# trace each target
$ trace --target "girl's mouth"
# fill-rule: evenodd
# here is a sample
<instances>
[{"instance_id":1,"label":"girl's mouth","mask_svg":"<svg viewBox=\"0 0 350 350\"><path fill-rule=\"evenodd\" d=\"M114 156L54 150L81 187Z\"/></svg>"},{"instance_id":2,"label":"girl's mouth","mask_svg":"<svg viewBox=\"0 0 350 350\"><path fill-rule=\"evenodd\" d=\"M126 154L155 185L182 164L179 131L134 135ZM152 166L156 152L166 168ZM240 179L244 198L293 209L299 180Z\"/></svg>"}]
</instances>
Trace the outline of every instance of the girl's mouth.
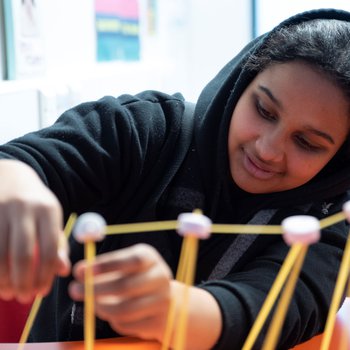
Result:
<instances>
[{"instance_id":1,"label":"girl's mouth","mask_svg":"<svg viewBox=\"0 0 350 350\"><path fill-rule=\"evenodd\" d=\"M260 180L267 180L275 176L275 175L279 173L279 172L267 169L266 167L263 167L255 161L248 155L244 151L243 161L243 165L245 169L251 176Z\"/></svg>"}]
</instances>

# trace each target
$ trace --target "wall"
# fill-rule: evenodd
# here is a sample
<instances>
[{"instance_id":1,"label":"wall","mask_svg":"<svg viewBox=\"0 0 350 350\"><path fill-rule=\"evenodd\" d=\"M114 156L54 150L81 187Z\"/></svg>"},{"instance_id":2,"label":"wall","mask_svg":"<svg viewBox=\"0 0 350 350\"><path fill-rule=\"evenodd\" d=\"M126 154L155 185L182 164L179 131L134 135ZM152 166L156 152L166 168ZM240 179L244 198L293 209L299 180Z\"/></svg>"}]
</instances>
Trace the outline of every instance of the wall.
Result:
<instances>
[{"instance_id":1,"label":"wall","mask_svg":"<svg viewBox=\"0 0 350 350\"><path fill-rule=\"evenodd\" d=\"M235 56L251 39L252 35L251 30L252 26L251 19L251 1L213 0L191 0L190 13L192 24L186 50L188 66L189 70L187 78L188 94L190 98L195 99L205 84L215 76L223 66Z\"/></svg>"},{"instance_id":2,"label":"wall","mask_svg":"<svg viewBox=\"0 0 350 350\"><path fill-rule=\"evenodd\" d=\"M331 8L342 9L350 12L350 4L349 0L319 0L307 1L303 0L283 1L277 2L274 0L255 0L257 5L257 35L262 34L271 29L280 22L286 18L298 13L309 10L313 9L322 8Z\"/></svg>"},{"instance_id":3,"label":"wall","mask_svg":"<svg viewBox=\"0 0 350 350\"><path fill-rule=\"evenodd\" d=\"M21 86L15 83L9 82L5 84L1 82L0 87L0 123L1 127L0 138L0 143L3 143L10 139L20 136L29 131L38 129L40 126L40 117L39 108L38 91L31 86L31 84L21 84Z\"/></svg>"},{"instance_id":4,"label":"wall","mask_svg":"<svg viewBox=\"0 0 350 350\"><path fill-rule=\"evenodd\" d=\"M123 62L96 64L95 59L94 22L94 0L37 0L41 21L46 63L46 76L42 79L23 81L0 81L0 114L4 119L0 137L0 142L4 142L18 135L50 124L66 109L80 102L98 98L108 94L134 93L146 89L157 89L171 93L181 91L187 99L195 101L203 87L217 72L251 37L251 24L250 1L212 0L158 0L158 31L152 37L145 32L144 17L141 22L142 36L142 58L140 62L127 63ZM140 0L141 11L144 15L146 0Z\"/></svg>"}]
</instances>

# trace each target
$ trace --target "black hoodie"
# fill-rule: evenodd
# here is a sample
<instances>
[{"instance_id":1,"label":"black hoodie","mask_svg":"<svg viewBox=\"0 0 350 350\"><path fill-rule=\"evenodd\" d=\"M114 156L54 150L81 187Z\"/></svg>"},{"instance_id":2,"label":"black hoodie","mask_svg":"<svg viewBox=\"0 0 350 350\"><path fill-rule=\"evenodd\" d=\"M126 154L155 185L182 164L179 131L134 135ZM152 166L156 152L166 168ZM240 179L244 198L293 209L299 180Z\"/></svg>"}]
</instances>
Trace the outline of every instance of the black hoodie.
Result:
<instances>
[{"instance_id":1,"label":"black hoodie","mask_svg":"<svg viewBox=\"0 0 350 350\"><path fill-rule=\"evenodd\" d=\"M106 97L98 101L82 104L64 113L53 126L21 137L0 147L0 157L22 160L32 166L57 196L63 206L66 219L71 212L95 211L102 214L109 224L173 219L181 212L201 208L214 222L268 224L278 224L287 216L303 213L322 218L339 211L348 197L346 192L350 185L350 163L344 146L319 175L300 188L278 193L259 195L250 195L236 187L229 174L227 151L228 128L232 112L239 98L254 76L244 68L247 57L260 48L265 39L265 35L249 43L204 89L198 100L193 118L184 115L184 101L181 95L169 95L154 91L147 91L134 96ZM289 249L279 236L239 235L214 235L209 240L201 242L196 279L197 285L213 294L222 310L223 320L223 331L216 349L240 349L273 282ZM347 235L347 225L343 222L323 230L321 242L310 247L280 339L278 348L287 349L323 331L333 290ZM56 280L51 294L44 300L31 335L31 341L58 341L83 339L83 305L71 301L66 291L70 278ZM143 241L155 246L175 273L182 239L174 232L110 236L98 246L98 254ZM317 18L331 18L350 21L350 13L332 10L317 10L295 16L282 23L281 26ZM97 320L97 338L117 336L105 321ZM71 239L71 258L73 263L83 258L83 248ZM255 347L261 347L262 336Z\"/></svg>"}]
</instances>

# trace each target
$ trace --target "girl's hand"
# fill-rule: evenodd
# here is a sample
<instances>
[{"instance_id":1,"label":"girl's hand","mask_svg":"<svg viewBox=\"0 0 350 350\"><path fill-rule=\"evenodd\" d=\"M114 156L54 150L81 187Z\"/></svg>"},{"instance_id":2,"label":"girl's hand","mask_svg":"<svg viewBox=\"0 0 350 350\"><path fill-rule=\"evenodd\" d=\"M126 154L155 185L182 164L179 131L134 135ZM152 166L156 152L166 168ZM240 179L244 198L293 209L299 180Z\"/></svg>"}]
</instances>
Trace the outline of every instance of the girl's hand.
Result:
<instances>
[{"instance_id":1,"label":"girl's hand","mask_svg":"<svg viewBox=\"0 0 350 350\"><path fill-rule=\"evenodd\" d=\"M112 328L120 334L136 336L145 339L156 339L161 341L166 321L170 300L172 275L170 269L157 251L151 246L144 244L139 244L131 247L97 256L93 264L95 299L95 310L98 317L109 322ZM76 279L70 286L70 294L73 299L81 302L84 298L84 275L86 268L86 261L81 261L74 266L73 273Z\"/></svg>"},{"instance_id":2,"label":"girl's hand","mask_svg":"<svg viewBox=\"0 0 350 350\"><path fill-rule=\"evenodd\" d=\"M0 160L0 289L0 297L7 300L15 298L21 302L28 302L38 293L45 295L50 290L55 274L68 275L70 268L67 252L68 248L62 232L62 213L60 205L56 197L43 183L34 170L24 163L13 160ZM63 245L58 253L58 238L62 238Z\"/></svg>"}]
</instances>

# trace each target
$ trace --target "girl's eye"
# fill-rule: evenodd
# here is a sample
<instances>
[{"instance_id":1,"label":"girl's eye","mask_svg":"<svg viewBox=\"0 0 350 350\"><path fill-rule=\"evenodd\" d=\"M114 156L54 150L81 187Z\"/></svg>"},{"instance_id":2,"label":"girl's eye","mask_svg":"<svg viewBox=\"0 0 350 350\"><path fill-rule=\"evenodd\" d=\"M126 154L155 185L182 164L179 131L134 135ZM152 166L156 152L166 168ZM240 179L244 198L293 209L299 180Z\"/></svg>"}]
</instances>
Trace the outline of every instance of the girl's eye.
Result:
<instances>
[{"instance_id":1,"label":"girl's eye","mask_svg":"<svg viewBox=\"0 0 350 350\"><path fill-rule=\"evenodd\" d=\"M277 119L275 115L271 113L266 109L263 107L260 101L258 101L256 105L259 113L263 118L271 121L275 121Z\"/></svg>"},{"instance_id":2,"label":"girl's eye","mask_svg":"<svg viewBox=\"0 0 350 350\"><path fill-rule=\"evenodd\" d=\"M298 146L307 151L314 152L318 152L322 150L319 146L316 146L307 141L305 138L298 136L296 136L295 139Z\"/></svg>"}]
</instances>

